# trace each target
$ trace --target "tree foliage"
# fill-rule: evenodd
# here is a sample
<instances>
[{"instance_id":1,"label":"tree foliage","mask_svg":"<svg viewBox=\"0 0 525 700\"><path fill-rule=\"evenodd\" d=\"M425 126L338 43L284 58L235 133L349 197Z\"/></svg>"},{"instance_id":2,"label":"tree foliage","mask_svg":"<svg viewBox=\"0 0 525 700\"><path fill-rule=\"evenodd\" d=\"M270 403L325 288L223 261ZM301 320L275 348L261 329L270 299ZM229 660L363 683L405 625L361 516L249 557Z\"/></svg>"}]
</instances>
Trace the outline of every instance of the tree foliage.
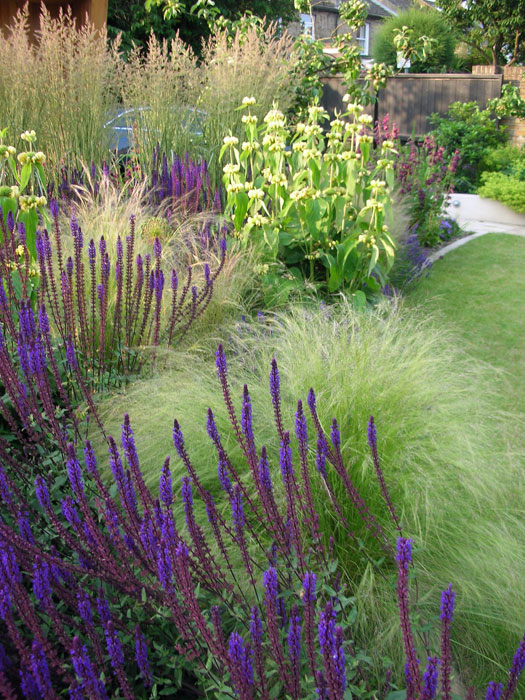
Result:
<instances>
[{"instance_id":1,"label":"tree foliage","mask_svg":"<svg viewBox=\"0 0 525 700\"><path fill-rule=\"evenodd\" d=\"M417 73L422 72L426 73L441 72L452 67L455 60L454 53L455 43L453 35L448 24L438 12L432 9L426 9L412 8L388 19L382 25L376 35L372 51L375 60L383 62L392 67L396 67L399 48L395 40L396 32L402 32L406 27L411 33L411 37L413 41L426 37L434 40L423 56L410 55L411 65L410 72Z\"/></svg>"},{"instance_id":2,"label":"tree foliage","mask_svg":"<svg viewBox=\"0 0 525 700\"><path fill-rule=\"evenodd\" d=\"M273 21L280 19L285 24L297 18L293 0L215 0L198 0L194 3L175 0L109 0L108 13L108 30L111 37L121 32L124 50L131 48L132 43L142 46L146 44L149 34L153 31L158 39L172 40L178 31L183 40L191 46L199 54L202 44L202 40L208 37L213 24L220 16L230 21L234 21L247 14Z\"/></svg>"},{"instance_id":3,"label":"tree foliage","mask_svg":"<svg viewBox=\"0 0 525 700\"><path fill-rule=\"evenodd\" d=\"M439 7L463 41L479 51L487 61L493 65L504 64L523 63L525 56L525 0L439 0Z\"/></svg>"}]
</instances>

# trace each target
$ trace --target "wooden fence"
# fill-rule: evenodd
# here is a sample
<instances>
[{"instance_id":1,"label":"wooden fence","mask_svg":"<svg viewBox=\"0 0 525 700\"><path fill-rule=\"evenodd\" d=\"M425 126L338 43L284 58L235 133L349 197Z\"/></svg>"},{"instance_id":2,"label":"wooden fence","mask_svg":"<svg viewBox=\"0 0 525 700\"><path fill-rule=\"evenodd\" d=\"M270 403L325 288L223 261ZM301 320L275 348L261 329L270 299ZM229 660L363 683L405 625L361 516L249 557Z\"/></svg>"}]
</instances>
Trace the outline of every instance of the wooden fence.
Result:
<instances>
[{"instance_id":1,"label":"wooden fence","mask_svg":"<svg viewBox=\"0 0 525 700\"><path fill-rule=\"evenodd\" d=\"M388 80L386 88L379 91L377 103L367 108L367 112L380 121L387 113L397 125L402 139L406 139L413 134L418 138L431 130L428 118L434 112L444 114L452 102L459 101L465 102L476 101L483 109L488 100L500 96L503 78L502 74L493 75L449 74L401 74ZM342 99L345 89L339 76L324 78L323 105L332 115L335 108L344 110Z\"/></svg>"}]
</instances>

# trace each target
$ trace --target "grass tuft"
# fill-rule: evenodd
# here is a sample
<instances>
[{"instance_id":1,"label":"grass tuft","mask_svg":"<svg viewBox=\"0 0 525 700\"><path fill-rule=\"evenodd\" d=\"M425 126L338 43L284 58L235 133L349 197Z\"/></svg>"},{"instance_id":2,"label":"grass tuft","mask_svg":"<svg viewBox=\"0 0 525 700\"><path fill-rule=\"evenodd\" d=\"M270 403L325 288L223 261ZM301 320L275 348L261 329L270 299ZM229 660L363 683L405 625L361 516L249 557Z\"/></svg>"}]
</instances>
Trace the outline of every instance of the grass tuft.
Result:
<instances>
[{"instance_id":1,"label":"grass tuft","mask_svg":"<svg viewBox=\"0 0 525 700\"><path fill-rule=\"evenodd\" d=\"M350 474L385 527L395 536L377 483L366 439L366 426L371 412L376 419L380 459L406 536L413 537L419 550L419 611L433 615L439 604L439 592L452 580L459 596L452 634L462 677L485 679L508 664L522 631L525 611L525 553L524 495L516 486L524 476L509 458L499 433L502 423L487 371L467 360L454 336L443 332L439 325L395 304L366 314L357 314L343 301L337 306L294 310L235 334L235 340L222 337L229 349L231 382L239 403L244 381L250 386L257 443L276 449L267 380L271 357L275 355L279 363L286 428L293 430L294 399L316 388L319 414L326 430L333 416L340 422L343 454ZM164 456L175 453L170 440L173 417L179 418L190 453L208 487L217 492L215 459L205 429L207 406L216 411L219 431L226 423L214 368L210 362L177 354L172 372L133 385L100 408L105 421L117 435L122 413L129 412L144 456L143 467L149 483L156 483ZM394 593L387 563L378 574L343 536L319 486L317 494L323 516L322 529L333 532L337 554L361 601L355 633L373 655L389 654L402 669ZM349 507L348 516L365 543L372 545ZM224 432L228 450L234 445ZM146 408L154 401L155 412Z\"/></svg>"}]
</instances>

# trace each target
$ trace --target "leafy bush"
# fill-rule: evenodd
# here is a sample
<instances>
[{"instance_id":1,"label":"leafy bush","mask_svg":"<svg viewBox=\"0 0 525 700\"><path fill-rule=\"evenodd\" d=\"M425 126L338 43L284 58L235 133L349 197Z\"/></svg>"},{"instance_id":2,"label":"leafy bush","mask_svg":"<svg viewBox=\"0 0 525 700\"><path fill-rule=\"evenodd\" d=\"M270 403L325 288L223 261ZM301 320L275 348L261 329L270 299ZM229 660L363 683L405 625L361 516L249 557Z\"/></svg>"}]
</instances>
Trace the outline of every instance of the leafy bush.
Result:
<instances>
[{"instance_id":1,"label":"leafy bush","mask_svg":"<svg viewBox=\"0 0 525 700\"><path fill-rule=\"evenodd\" d=\"M311 385L319 387L317 412L322 425L327 427L335 415L346 437L340 446L348 472L386 531L392 526L383 502L379 501L364 432L372 406L380 434L378 447L386 479L407 534L420 544L419 610L430 618L433 600L437 606L436 580L453 581L463 602L458 605L453 645L460 674L471 679L474 671L488 682L504 656L510 654L525 614L525 589L518 573L525 567L525 530L521 513L524 495L514 489L519 473L507 457L507 444L502 444L500 427L505 418L494 407L488 377L464 357L459 343L436 325L410 310L383 307L367 314L357 313L347 304L293 309L293 314L266 315L256 324L241 323L224 337L232 349L230 380L233 391L239 395L248 376L259 438L269 451L280 449L271 420L272 407L264 389L266 368L274 353L280 365L283 415L295 411L295 396L306 395ZM159 463L170 450L169 431L172 414L184 413L187 442L192 444L205 489L216 490L216 458L207 444L203 413L212 405L220 435L228 435L228 412L215 401L215 379L210 366L181 356L177 370L128 386L126 393L104 401L98 408L109 432L117 431L122 413L128 410L144 452L142 463L145 481L154 488ZM322 529L333 533L335 550L345 577L352 581L358 600L356 640L378 659L387 654L401 670L395 606L392 601L390 584L359 554L348 547L348 539L326 505L327 493L321 488L314 492ZM381 556L369 534L349 508L344 513L368 552ZM243 454L230 436L226 443L237 472L243 472ZM156 413L144 413L144 396L155 395ZM473 651L463 664L464 645ZM509 557L515 562L511 573L505 563Z\"/></svg>"},{"instance_id":2,"label":"leafy bush","mask_svg":"<svg viewBox=\"0 0 525 700\"><path fill-rule=\"evenodd\" d=\"M454 53L455 45L454 35L446 21L441 17L440 13L433 9L425 9L413 8L401 12L396 16L390 17L383 22L375 36L372 48L372 54L375 60L386 63L388 66L397 67L397 49L394 39L396 30L402 30L406 27L413 32L414 37L428 36L429 38L434 39L424 58L416 56L411 59L410 73L435 73L444 72L451 69L455 61Z\"/></svg>"},{"instance_id":3,"label":"leafy bush","mask_svg":"<svg viewBox=\"0 0 525 700\"><path fill-rule=\"evenodd\" d=\"M257 117L250 112L255 98L245 98L244 105L248 111L243 118L246 125L246 141L237 149L238 139L232 136L224 138L223 154L228 152L229 160L224 167L227 196L226 213L231 212L235 236L244 246L251 244L261 249L266 262L284 264L295 277L298 286L304 278L332 292L344 287L354 293L365 286L375 292L385 282L394 257L394 246L386 225L390 202L389 188L393 183L392 163L388 156L393 144L384 143L381 157L374 166L370 162L372 135L367 131L372 118L362 114L363 107L357 103L348 106L353 121L347 124L339 117L333 120L325 141L321 125L327 114L318 106L310 107L307 122L300 122L291 131L282 112L275 108L267 114L261 127L257 128Z\"/></svg>"},{"instance_id":4,"label":"leafy bush","mask_svg":"<svg viewBox=\"0 0 525 700\"><path fill-rule=\"evenodd\" d=\"M499 201L508 206L519 213L525 213L525 150L509 145L504 148L494 149L488 153L485 159L486 169L481 176L481 186L477 191L480 196Z\"/></svg>"},{"instance_id":5,"label":"leafy bush","mask_svg":"<svg viewBox=\"0 0 525 700\"><path fill-rule=\"evenodd\" d=\"M444 148L445 157L451 158L456 150L461 154L461 160L457 167L454 185L456 190L462 192L472 192L479 182L484 166L484 162L489 150L505 142L505 131L492 119L489 110L480 110L476 102L461 103L456 102L451 104L446 114L442 116L436 113L429 117L429 121L433 128L432 134L437 145Z\"/></svg>"},{"instance_id":6,"label":"leafy bush","mask_svg":"<svg viewBox=\"0 0 525 700\"><path fill-rule=\"evenodd\" d=\"M499 201L515 211L519 213L525 213L525 178L521 179L513 175L509 175L499 172L487 172L482 174L482 184L477 191L480 196Z\"/></svg>"}]
</instances>

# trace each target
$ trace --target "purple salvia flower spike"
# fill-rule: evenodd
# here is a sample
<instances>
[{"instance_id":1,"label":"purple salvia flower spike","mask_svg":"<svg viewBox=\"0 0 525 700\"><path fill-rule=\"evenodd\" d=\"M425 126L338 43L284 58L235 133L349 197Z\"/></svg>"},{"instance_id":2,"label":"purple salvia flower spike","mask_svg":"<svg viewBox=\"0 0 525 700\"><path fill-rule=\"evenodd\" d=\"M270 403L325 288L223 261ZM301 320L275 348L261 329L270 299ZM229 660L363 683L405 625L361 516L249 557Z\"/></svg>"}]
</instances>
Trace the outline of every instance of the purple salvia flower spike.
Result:
<instances>
[{"instance_id":1,"label":"purple salvia flower spike","mask_svg":"<svg viewBox=\"0 0 525 700\"><path fill-rule=\"evenodd\" d=\"M427 658L429 659L423 676L423 687L422 700L433 700L437 692L439 668L440 662L437 656Z\"/></svg>"},{"instance_id":2,"label":"purple salvia flower spike","mask_svg":"<svg viewBox=\"0 0 525 700\"><path fill-rule=\"evenodd\" d=\"M161 472L159 488L160 497L165 506L168 508L173 504L173 497L171 476L170 467L169 469L170 458L166 456Z\"/></svg>"},{"instance_id":3,"label":"purple salvia flower spike","mask_svg":"<svg viewBox=\"0 0 525 700\"><path fill-rule=\"evenodd\" d=\"M140 674L143 680L145 687L151 688L153 684L153 679L148 658L146 640L138 625L135 627L135 656Z\"/></svg>"},{"instance_id":4,"label":"purple salvia flower spike","mask_svg":"<svg viewBox=\"0 0 525 700\"><path fill-rule=\"evenodd\" d=\"M503 687L501 683L497 683L491 680L488 685L486 693L485 700L500 700L503 691Z\"/></svg>"},{"instance_id":5,"label":"purple salvia flower spike","mask_svg":"<svg viewBox=\"0 0 525 700\"><path fill-rule=\"evenodd\" d=\"M35 639L32 644L31 657L31 670L39 691L42 697L46 697L52 693L52 689L50 672L45 654L43 649L39 642Z\"/></svg>"}]
</instances>

